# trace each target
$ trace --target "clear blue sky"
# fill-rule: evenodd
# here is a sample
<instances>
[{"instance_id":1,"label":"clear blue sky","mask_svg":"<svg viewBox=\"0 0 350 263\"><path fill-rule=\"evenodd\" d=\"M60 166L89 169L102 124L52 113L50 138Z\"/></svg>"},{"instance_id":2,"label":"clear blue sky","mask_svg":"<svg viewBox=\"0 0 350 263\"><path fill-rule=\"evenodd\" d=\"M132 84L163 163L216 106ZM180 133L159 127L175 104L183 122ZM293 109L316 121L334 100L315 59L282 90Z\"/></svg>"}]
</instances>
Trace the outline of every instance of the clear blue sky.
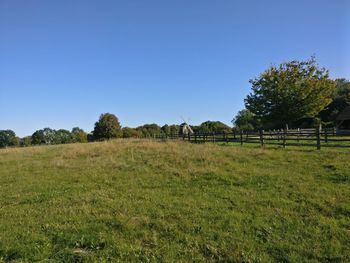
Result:
<instances>
[{"instance_id":1,"label":"clear blue sky","mask_svg":"<svg viewBox=\"0 0 350 263\"><path fill-rule=\"evenodd\" d=\"M76 125L90 132L101 113L110 112L118 116L122 125L134 127L146 123L181 123L180 115L189 118L191 123L198 124L207 120L219 120L228 124L237 111L244 107L243 100L250 90L249 79L254 77L271 65L294 59L305 59L315 54L320 65L330 69L332 78L343 77L350 79L350 0L238 0L218 1L194 0L158 1L54 0L0 0L0 129L12 129L20 136L29 135L38 129L46 127L70 129Z\"/></svg>"}]
</instances>

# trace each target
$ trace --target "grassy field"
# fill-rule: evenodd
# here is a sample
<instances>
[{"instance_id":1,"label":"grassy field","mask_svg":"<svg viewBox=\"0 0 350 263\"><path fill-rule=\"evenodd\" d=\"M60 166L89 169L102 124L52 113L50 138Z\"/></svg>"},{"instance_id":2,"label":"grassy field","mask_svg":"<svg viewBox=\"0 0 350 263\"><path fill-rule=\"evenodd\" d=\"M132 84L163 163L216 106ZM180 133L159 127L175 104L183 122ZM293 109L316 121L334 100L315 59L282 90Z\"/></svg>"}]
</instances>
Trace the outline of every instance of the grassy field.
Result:
<instances>
[{"instance_id":1,"label":"grassy field","mask_svg":"<svg viewBox=\"0 0 350 263\"><path fill-rule=\"evenodd\" d=\"M350 262L350 150L323 149L319 151L304 149L267 149L209 144L192 144L184 142L162 142L129 140L108 142L36 147L0 150L0 262L126 262L189 262L216 261L233 262Z\"/></svg>"}]
</instances>

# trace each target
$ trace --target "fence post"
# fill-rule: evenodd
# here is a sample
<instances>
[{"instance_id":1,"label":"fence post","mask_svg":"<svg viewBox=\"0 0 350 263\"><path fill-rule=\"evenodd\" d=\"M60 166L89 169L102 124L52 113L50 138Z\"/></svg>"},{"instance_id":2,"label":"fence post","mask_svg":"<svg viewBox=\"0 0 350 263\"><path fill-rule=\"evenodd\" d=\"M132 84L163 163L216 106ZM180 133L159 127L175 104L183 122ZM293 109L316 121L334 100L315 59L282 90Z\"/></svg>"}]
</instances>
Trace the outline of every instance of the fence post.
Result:
<instances>
[{"instance_id":1,"label":"fence post","mask_svg":"<svg viewBox=\"0 0 350 263\"><path fill-rule=\"evenodd\" d=\"M240 141L242 147L243 145L243 130L241 130L240 133Z\"/></svg>"},{"instance_id":2,"label":"fence post","mask_svg":"<svg viewBox=\"0 0 350 263\"><path fill-rule=\"evenodd\" d=\"M261 147L264 147L264 130L260 129L262 130L259 130L260 139Z\"/></svg>"},{"instance_id":3,"label":"fence post","mask_svg":"<svg viewBox=\"0 0 350 263\"><path fill-rule=\"evenodd\" d=\"M286 148L286 143L287 129L284 129L283 132L283 148Z\"/></svg>"},{"instance_id":4,"label":"fence post","mask_svg":"<svg viewBox=\"0 0 350 263\"><path fill-rule=\"evenodd\" d=\"M328 132L327 134L328 130L326 126L324 130L325 134L325 142L328 143Z\"/></svg>"},{"instance_id":5,"label":"fence post","mask_svg":"<svg viewBox=\"0 0 350 263\"><path fill-rule=\"evenodd\" d=\"M317 145L317 149L320 150L321 148L321 139L320 132L321 134L320 130L321 132L321 126L320 126L316 128L316 135Z\"/></svg>"}]
</instances>

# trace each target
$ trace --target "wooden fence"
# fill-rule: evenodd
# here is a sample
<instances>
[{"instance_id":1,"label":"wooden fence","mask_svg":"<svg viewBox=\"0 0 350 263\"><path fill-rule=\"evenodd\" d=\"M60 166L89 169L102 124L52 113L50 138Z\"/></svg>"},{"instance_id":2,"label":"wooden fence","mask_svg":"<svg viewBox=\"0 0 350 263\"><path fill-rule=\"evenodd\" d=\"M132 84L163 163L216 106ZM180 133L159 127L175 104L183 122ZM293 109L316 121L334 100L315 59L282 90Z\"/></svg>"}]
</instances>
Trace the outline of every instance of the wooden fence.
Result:
<instances>
[{"instance_id":1,"label":"wooden fence","mask_svg":"<svg viewBox=\"0 0 350 263\"><path fill-rule=\"evenodd\" d=\"M154 136L155 139L177 139L186 140L190 142L197 143L215 142L236 143L243 145L247 143L260 144L262 148L266 145L279 145L283 147L292 146L307 146L316 147L317 149L321 149L321 147L333 147L350 148L350 131L344 130L326 129L306 129L284 130L276 130L266 131L262 130L258 132L244 132L244 131L228 133L215 133L200 134L196 133L184 136L175 134L173 135L166 135Z\"/></svg>"}]
</instances>

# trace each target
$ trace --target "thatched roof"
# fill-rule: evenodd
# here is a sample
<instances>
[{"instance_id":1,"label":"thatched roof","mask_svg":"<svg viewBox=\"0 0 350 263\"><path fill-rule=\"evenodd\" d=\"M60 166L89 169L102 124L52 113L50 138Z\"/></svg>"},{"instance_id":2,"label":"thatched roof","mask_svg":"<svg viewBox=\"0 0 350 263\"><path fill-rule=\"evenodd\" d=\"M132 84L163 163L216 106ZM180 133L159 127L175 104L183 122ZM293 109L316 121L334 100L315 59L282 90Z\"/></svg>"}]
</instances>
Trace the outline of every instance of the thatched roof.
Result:
<instances>
[{"instance_id":1,"label":"thatched roof","mask_svg":"<svg viewBox=\"0 0 350 263\"><path fill-rule=\"evenodd\" d=\"M341 121L350 120L350 106L347 106L338 116L336 119L336 120Z\"/></svg>"}]
</instances>

